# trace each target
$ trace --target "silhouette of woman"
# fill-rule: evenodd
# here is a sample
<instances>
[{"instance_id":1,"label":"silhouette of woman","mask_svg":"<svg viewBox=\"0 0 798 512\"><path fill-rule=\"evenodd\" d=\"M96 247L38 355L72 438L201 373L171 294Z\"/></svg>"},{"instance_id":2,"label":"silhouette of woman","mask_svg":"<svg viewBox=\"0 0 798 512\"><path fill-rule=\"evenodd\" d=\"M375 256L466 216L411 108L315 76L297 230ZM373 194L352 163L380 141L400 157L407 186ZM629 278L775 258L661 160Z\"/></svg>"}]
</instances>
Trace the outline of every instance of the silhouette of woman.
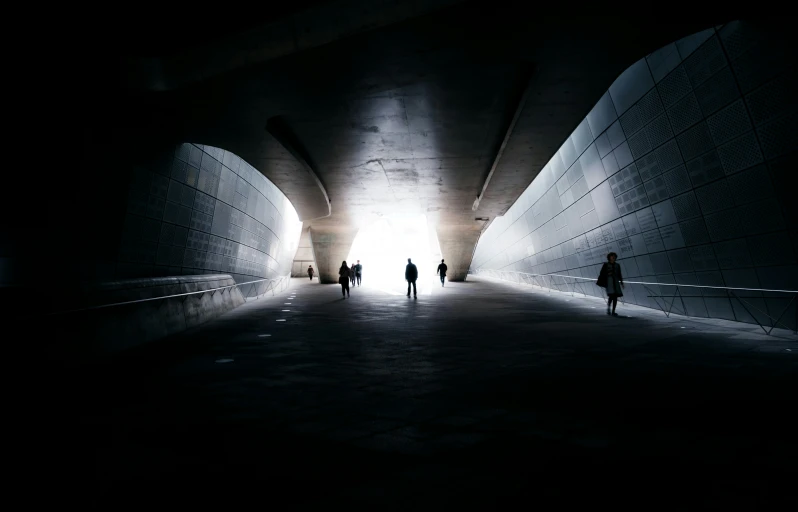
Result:
<instances>
[{"instance_id":1,"label":"silhouette of woman","mask_svg":"<svg viewBox=\"0 0 798 512\"><path fill-rule=\"evenodd\" d=\"M618 316L615 312L617 304L618 297L623 296L622 288L624 287L620 265L616 262L617 254L611 251L607 256L608 263L604 263L600 272L598 282L599 286L605 287L608 298L607 307L607 315Z\"/></svg>"},{"instance_id":2,"label":"silhouette of woman","mask_svg":"<svg viewBox=\"0 0 798 512\"><path fill-rule=\"evenodd\" d=\"M339 283L342 287L342 295L346 298L349 294L350 270L348 266L346 261L343 261L341 266L339 269Z\"/></svg>"}]
</instances>

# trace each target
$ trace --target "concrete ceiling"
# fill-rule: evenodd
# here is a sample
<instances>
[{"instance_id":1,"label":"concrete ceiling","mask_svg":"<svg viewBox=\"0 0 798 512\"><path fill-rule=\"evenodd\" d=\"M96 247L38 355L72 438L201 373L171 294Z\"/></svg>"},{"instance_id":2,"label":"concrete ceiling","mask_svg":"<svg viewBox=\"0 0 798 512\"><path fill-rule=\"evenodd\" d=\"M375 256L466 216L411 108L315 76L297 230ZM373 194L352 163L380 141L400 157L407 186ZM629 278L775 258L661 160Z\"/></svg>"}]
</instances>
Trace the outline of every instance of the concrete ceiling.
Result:
<instances>
[{"instance_id":1,"label":"concrete ceiling","mask_svg":"<svg viewBox=\"0 0 798 512\"><path fill-rule=\"evenodd\" d=\"M507 210L613 81L628 66L660 46L720 21L714 18L660 19L655 25L648 20L592 17L531 17L513 3L474 1L441 6L434 1L429 12L369 30L314 48L247 65L161 93L134 93L127 102L130 117L146 136L203 143L225 148L247 160L286 193L304 220L312 220L316 229L356 228L380 216L395 213L424 213L440 230L451 229L478 233L485 225L475 217L494 218ZM479 208L473 212L474 199L482 192ZM493 172L483 193L483 185L492 168Z\"/></svg>"}]
</instances>

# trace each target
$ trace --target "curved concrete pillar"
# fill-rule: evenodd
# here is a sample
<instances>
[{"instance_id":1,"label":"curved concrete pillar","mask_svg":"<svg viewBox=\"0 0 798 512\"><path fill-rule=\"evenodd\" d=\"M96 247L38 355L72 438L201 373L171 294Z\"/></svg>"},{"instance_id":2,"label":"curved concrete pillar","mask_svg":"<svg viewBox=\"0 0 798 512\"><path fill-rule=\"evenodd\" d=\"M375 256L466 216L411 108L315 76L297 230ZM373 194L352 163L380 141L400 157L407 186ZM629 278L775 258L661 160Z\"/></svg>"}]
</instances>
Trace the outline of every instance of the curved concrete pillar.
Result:
<instances>
[{"instance_id":1,"label":"curved concrete pillar","mask_svg":"<svg viewBox=\"0 0 798 512\"><path fill-rule=\"evenodd\" d=\"M319 275L320 282L324 284L338 283L338 270L342 261L347 258L357 233L359 229L343 226L311 226L310 235Z\"/></svg>"},{"instance_id":2,"label":"curved concrete pillar","mask_svg":"<svg viewBox=\"0 0 798 512\"><path fill-rule=\"evenodd\" d=\"M482 228L482 222L472 224L444 225L437 225L438 240L442 256L448 267L447 280L452 281L465 281L472 258L473 253L480 236Z\"/></svg>"}]
</instances>

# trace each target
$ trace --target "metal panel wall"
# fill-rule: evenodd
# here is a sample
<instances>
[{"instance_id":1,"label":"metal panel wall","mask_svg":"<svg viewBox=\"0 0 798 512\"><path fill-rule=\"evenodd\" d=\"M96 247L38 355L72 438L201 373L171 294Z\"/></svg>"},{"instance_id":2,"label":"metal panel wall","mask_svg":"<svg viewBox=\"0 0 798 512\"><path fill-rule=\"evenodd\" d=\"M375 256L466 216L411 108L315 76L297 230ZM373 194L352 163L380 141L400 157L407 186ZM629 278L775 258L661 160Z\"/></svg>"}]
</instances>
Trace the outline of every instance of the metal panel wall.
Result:
<instances>
[{"instance_id":1,"label":"metal panel wall","mask_svg":"<svg viewBox=\"0 0 798 512\"><path fill-rule=\"evenodd\" d=\"M128 204L116 271L117 277L124 278L195 274L229 273L239 282L285 275L290 271L302 226L293 207L280 190L254 168L234 154L219 148L194 144L180 144L174 151L156 158L150 165L135 167L128 196Z\"/></svg>"},{"instance_id":2,"label":"metal panel wall","mask_svg":"<svg viewBox=\"0 0 798 512\"><path fill-rule=\"evenodd\" d=\"M689 36L652 53L624 71L505 216L496 219L482 235L475 252L472 269L512 270L540 274L557 272L595 279L608 251L617 252L626 278L651 282L763 288L798 289L796 217L793 183L798 130L796 51L761 25L738 21ZM684 290L686 314L754 322L753 318L721 292ZM786 301L760 294L747 300L770 316L780 313ZM628 285L624 300L644 306L656 307L645 288ZM600 296L598 287L587 282L584 292ZM676 301L673 309L683 314L681 301Z\"/></svg>"}]
</instances>

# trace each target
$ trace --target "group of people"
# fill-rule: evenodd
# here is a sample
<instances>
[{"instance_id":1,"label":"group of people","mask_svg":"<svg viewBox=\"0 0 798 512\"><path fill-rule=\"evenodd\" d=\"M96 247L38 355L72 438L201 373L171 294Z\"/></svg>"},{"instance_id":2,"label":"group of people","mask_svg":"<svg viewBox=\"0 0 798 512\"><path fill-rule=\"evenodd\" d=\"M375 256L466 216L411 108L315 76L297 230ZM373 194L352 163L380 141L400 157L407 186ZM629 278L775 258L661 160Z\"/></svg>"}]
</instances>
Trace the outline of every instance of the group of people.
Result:
<instances>
[{"instance_id":1,"label":"group of people","mask_svg":"<svg viewBox=\"0 0 798 512\"><path fill-rule=\"evenodd\" d=\"M339 270L339 283L342 287L342 294L344 298L348 297L350 294L350 281L353 288L357 282L357 286L361 286L362 278L362 265L358 259L357 264L353 263L350 268L344 260Z\"/></svg>"},{"instance_id":2,"label":"group of people","mask_svg":"<svg viewBox=\"0 0 798 512\"><path fill-rule=\"evenodd\" d=\"M607 263L603 264L596 285L605 288L608 297L607 308L607 315L617 316L616 311L618 298L624 295L622 290L624 286L620 265L616 262L617 254L611 251L607 256ZM358 259L357 264L353 263L350 268L344 260L339 270L339 283L342 287L342 295L346 298L349 294L350 281L352 286L360 286L362 281L362 265ZM412 286L413 296L417 298L417 291L416 282L418 278L418 269L409 257L405 272L405 279L408 283L407 296L409 298ZM437 269L436 274L439 275L442 288L445 284L445 280L448 268L443 258ZM311 264L306 271L311 281L315 272Z\"/></svg>"},{"instance_id":3,"label":"group of people","mask_svg":"<svg viewBox=\"0 0 798 512\"><path fill-rule=\"evenodd\" d=\"M353 263L350 267L345 260L339 269L339 283L342 288L342 294L344 298L350 296L350 286L361 286L362 280L362 265L358 259L357 263ZM408 258L408 263L405 270L405 279L408 285L407 290L407 297L410 297L411 288L412 286L413 296L417 298L417 289L416 284L418 277L418 270L415 264L412 263L412 259ZM445 286L445 279L447 274L448 268L443 258L437 268L436 274L440 277L441 287ZM310 280L312 281L315 273L312 265L309 265L307 271Z\"/></svg>"}]
</instances>

